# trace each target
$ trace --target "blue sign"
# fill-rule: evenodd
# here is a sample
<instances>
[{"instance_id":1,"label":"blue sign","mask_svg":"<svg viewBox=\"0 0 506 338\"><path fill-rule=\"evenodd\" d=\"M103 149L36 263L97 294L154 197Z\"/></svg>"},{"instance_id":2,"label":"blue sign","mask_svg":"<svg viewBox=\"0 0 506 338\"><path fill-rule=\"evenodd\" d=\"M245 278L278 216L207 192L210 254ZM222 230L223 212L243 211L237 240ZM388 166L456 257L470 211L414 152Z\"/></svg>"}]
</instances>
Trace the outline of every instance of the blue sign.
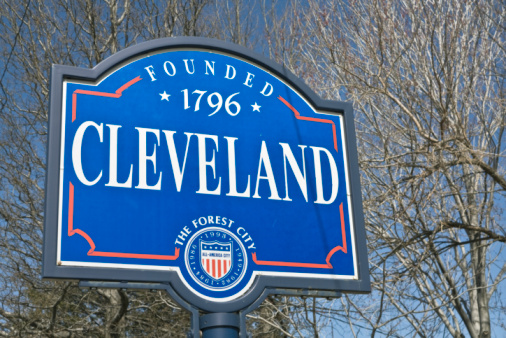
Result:
<instances>
[{"instance_id":1,"label":"blue sign","mask_svg":"<svg viewBox=\"0 0 506 338\"><path fill-rule=\"evenodd\" d=\"M350 105L321 100L279 66L238 47L215 42L185 39L185 45L176 39L151 42L117 54L90 71L54 65L52 89L46 227L45 277L168 282L187 298L219 303L238 301L256 287L312 287L307 281L316 281L316 288L367 292L368 280L356 154L348 151L355 148L352 111Z\"/></svg>"}]
</instances>

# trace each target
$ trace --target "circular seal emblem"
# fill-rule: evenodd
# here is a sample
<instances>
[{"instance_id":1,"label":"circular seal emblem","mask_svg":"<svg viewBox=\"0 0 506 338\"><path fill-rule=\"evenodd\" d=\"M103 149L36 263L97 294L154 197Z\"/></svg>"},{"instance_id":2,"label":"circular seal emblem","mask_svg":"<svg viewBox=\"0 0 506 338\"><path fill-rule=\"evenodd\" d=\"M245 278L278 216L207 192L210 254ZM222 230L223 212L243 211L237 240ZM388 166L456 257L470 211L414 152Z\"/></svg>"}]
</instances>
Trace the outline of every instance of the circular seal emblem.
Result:
<instances>
[{"instance_id":1,"label":"circular seal emblem","mask_svg":"<svg viewBox=\"0 0 506 338\"><path fill-rule=\"evenodd\" d=\"M245 274L248 262L245 248L239 239L231 232L225 229L214 227L210 227L201 230L194 234L190 239L185 250L185 259L186 267L193 280L206 289L216 291L222 291L229 290L241 281Z\"/></svg>"}]
</instances>

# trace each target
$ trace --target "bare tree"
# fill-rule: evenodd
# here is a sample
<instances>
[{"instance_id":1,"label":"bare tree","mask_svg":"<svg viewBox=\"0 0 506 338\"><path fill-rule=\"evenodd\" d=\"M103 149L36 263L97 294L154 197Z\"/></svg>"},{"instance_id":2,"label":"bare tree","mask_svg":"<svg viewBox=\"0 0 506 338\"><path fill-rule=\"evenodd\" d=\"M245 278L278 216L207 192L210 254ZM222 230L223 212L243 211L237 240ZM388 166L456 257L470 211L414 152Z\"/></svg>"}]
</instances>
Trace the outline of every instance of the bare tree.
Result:
<instances>
[{"instance_id":1,"label":"bare tree","mask_svg":"<svg viewBox=\"0 0 506 338\"><path fill-rule=\"evenodd\" d=\"M487 337L504 331L504 304L501 298L506 270L504 247L506 240L503 215L506 188L504 134L506 119L504 85L506 6L499 0L429 0L417 0L237 1L185 0L181 1L77 0L0 0L0 321L0 335L73 337L77 336L183 336L190 319L164 292L126 292L118 290L80 290L75 283L40 281L40 272L49 78L51 63L92 67L115 52L147 39L183 35L215 37L247 46L285 65L323 97L354 102L374 292L372 296L348 296L333 301L271 296L249 318L249 331L258 336L293 337L345 335L428 336L441 335Z\"/></svg>"},{"instance_id":2,"label":"bare tree","mask_svg":"<svg viewBox=\"0 0 506 338\"><path fill-rule=\"evenodd\" d=\"M453 336L490 337L493 331L492 324L501 318L500 288L504 289L506 265L503 249L506 238L502 209L506 190L504 132L506 117L504 94L504 31L505 7L498 1L428 1L408 0L336 1L312 2L309 11L301 16L312 35L299 50L315 75L307 81L324 96L353 102L356 110L364 200L369 237L371 266L375 292L374 301L364 308L362 298L353 298L355 306L353 313L370 327L372 334L433 336L437 332L447 332Z\"/></svg>"},{"instance_id":3,"label":"bare tree","mask_svg":"<svg viewBox=\"0 0 506 338\"><path fill-rule=\"evenodd\" d=\"M49 74L52 64L63 64L84 67L93 67L111 54L146 39L176 35L211 35L214 31L206 28L207 16L214 7L209 6L207 1L196 0L164 2L117 0L96 1L82 0L68 1L64 0L42 1L37 0L15 1L3 0L0 4L0 53L1 57L0 124L0 296L0 335L37 336L81 336L86 335L115 337L127 334L161 336L184 336L189 326L189 315L178 308L165 293L129 293L119 290L93 290L86 292L78 288L75 283L40 281L42 246L45 162L49 84Z\"/></svg>"}]
</instances>

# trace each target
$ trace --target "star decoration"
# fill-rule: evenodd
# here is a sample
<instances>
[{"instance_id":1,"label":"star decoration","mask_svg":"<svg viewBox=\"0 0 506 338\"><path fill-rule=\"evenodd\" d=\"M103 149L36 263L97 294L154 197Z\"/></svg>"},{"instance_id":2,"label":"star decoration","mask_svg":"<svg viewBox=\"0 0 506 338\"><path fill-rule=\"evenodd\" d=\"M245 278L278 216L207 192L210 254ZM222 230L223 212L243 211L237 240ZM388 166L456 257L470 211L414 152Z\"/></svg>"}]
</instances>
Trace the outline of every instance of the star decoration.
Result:
<instances>
[{"instance_id":1,"label":"star decoration","mask_svg":"<svg viewBox=\"0 0 506 338\"><path fill-rule=\"evenodd\" d=\"M257 105L256 101L254 105L251 105L253 109L253 113L255 111L260 112L260 110L261 106Z\"/></svg>"},{"instance_id":2,"label":"star decoration","mask_svg":"<svg viewBox=\"0 0 506 338\"><path fill-rule=\"evenodd\" d=\"M168 94L164 91L165 92L158 94L161 96L161 100L164 100L169 101L169 98L170 94Z\"/></svg>"}]
</instances>

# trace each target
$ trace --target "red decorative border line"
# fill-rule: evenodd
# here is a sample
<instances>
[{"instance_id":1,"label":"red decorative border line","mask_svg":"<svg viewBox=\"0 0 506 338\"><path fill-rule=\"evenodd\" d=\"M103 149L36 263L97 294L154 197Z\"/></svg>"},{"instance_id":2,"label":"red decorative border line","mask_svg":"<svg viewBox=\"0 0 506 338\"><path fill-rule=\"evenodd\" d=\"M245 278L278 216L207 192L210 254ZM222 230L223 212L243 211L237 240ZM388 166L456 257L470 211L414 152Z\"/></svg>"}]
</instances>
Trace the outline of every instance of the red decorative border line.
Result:
<instances>
[{"instance_id":1,"label":"red decorative border line","mask_svg":"<svg viewBox=\"0 0 506 338\"><path fill-rule=\"evenodd\" d=\"M74 229L73 225L74 203L74 185L69 181L69 196L68 219L68 237L77 234L83 237L90 245L90 249L86 255L91 256L146 259L169 260L176 260L179 256L180 248L175 248L175 255L161 255L111 252L95 251L96 247L91 237L85 232L79 229ZM329 269L334 268L329 261L335 252L342 251L347 254L346 232L345 228L343 208L342 202L340 208L341 228L343 241L343 245L334 247L328 254L326 258L326 264L301 263L293 262L267 261L257 260L256 252L252 254L253 261L258 265L299 267L308 268L322 268ZM77 94L117 98L121 97L123 91L142 79L139 75L125 84L112 93L84 90L77 89L73 92L72 105L72 123L76 118ZM279 96L278 99L284 103L294 114L297 119L307 121L322 123L327 123L332 125L334 148L338 152L336 129L334 122L330 120L301 116L299 112L290 104L283 97Z\"/></svg>"},{"instance_id":2,"label":"red decorative border line","mask_svg":"<svg viewBox=\"0 0 506 338\"><path fill-rule=\"evenodd\" d=\"M175 255L160 255L148 254L126 253L95 251L96 247L94 242L88 234L80 229L74 229L73 225L74 205L74 185L69 181L69 195L68 218L68 236L72 236L76 234L80 235L87 241L90 246L90 249L87 254L89 256L111 257L122 258L152 259L159 260L176 260L179 256L180 248L175 248ZM72 103L72 122L74 122L76 118L77 98L77 94L107 97L114 98L120 98L124 90L143 79L139 76L124 84L113 93L102 92L78 89L73 92Z\"/></svg>"},{"instance_id":3,"label":"red decorative border line","mask_svg":"<svg viewBox=\"0 0 506 338\"><path fill-rule=\"evenodd\" d=\"M277 266L295 267L308 268L315 268L332 269L333 267L330 261L331 257L338 251L343 251L346 255L347 251L347 246L345 226L343 208L343 203L341 203L339 207L340 211L341 229L343 241L343 245L334 247L327 255L325 264L304 263L292 262L270 261L258 260L257 257L256 252L252 253L252 257L254 262L258 265Z\"/></svg>"},{"instance_id":4,"label":"red decorative border line","mask_svg":"<svg viewBox=\"0 0 506 338\"><path fill-rule=\"evenodd\" d=\"M301 116L300 114L291 104L286 101L283 97L279 96L278 99L284 103L294 114L296 118L297 119L307 121L308 121L331 124L332 126L333 137L334 147L337 153L338 150L337 143L336 127L333 121L331 120Z\"/></svg>"},{"instance_id":5,"label":"red decorative border line","mask_svg":"<svg viewBox=\"0 0 506 338\"><path fill-rule=\"evenodd\" d=\"M76 118L77 95L78 94L107 97L116 98L121 97L123 91L127 89L134 84L143 79L139 76L126 83L118 89L117 89L115 93L100 92L96 91L84 90L78 89L73 92L72 101L72 122L74 122Z\"/></svg>"},{"instance_id":6,"label":"red decorative border line","mask_svg":"<svg viewBox=\"0 0 506 338\"><path fill-rule=\"evenodd\" d=\"M179 256L180 248L175 248L175 255L160 255L148 254L126 253L95 251L96 247L91 237L85 232L79 229L74 229L73 225L74 203L74 188L73 184L69 181L69 195L68 218L68 236L72 236L77 234L81 236L87 241L90 246L90 249L87 254L89 256L112 257L123 258L152 259L159 260L176 260Z\"/></svg>"},{"instance_id":7,"label":"red decorative border line","mask_svg":"<svg viewBox=\"0 0 506 338\"><path fill-rule=\"evenodd\" d=\"M325 264L290 262L272 261L258 260L257 257L256 252L252 253L252 259L257 265L278 266L292 267L313 268L332 269L333 267L330 261L331 257L337 252L342 250L346 255L347 251L346 232L345 227L343 207L343 203L341 203L339 207L340 213L341 229L343 241L343 245L334 247L327 255ZM301 120L322 123L327 123L332 125L334 148L338 152L337 141L336 126L332 120L331 120L301 116L299 112L290 104L283 97L279 96L278 99L284 103L295 115L296 119Z\"/></svg>"}]
</instances>

